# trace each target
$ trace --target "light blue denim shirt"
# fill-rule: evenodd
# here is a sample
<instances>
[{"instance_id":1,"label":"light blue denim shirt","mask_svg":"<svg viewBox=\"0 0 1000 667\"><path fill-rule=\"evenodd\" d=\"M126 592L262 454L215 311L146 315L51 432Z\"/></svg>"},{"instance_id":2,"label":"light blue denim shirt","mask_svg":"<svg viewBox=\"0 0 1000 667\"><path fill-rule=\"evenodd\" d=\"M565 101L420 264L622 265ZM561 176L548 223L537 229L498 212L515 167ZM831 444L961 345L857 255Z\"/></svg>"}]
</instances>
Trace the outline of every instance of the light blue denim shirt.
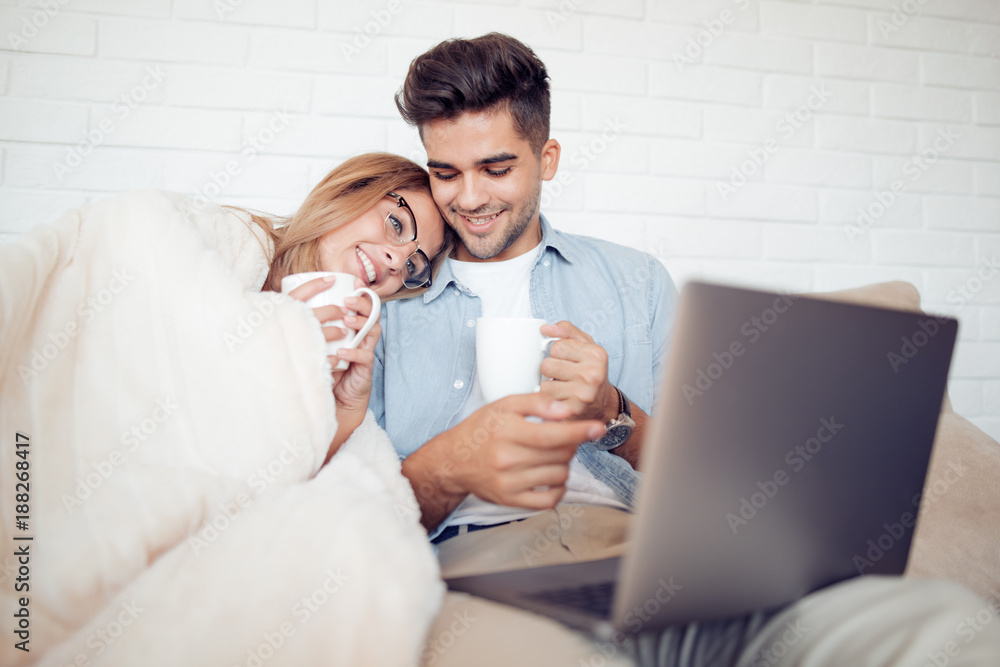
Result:
<instances>
[{"instance_id":1,"label":"light blue denim shirt","mask_svg":"<svg viewBox=\"0 0 1000 667\"><path fill-rule=\"evenodd\" d=\"M608 353L608 379L647 414L652 414L666 357L677 301L676 289L665 267L646 253L605 241L554 230L542 215L542 250L531 272L530 293L532 316L554 323L565 319L592 336ZM391 301L382 305L381 322L382 334L376 348L371 410L388 434L401 458L405 458L433 437L457 424L457 415L471 389L475 370L475 319L481 315L480 299L453 276L449 261L445 262L427 293L411 299ZM594 475L634 505L639 474L621 458L586 443L578 450L577 457ZM458 445L475 449L482 444L481 440Z\"/></svg>"}]
</instances>

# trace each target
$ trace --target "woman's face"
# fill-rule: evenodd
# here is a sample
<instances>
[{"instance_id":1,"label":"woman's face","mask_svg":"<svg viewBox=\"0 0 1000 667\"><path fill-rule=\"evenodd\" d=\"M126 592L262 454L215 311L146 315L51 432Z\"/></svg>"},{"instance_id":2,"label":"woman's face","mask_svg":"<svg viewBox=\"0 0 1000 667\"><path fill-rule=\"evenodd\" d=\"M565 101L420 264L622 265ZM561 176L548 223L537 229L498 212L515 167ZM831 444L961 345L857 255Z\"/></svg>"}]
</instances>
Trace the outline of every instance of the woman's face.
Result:
<instances>
[{"instance_id":1,"label":"woman's face","mask_svg":"<svg viewBox=\"0 0 1000 667\"><path fill-rule=\"evenodd\" d=\"M320 270L349 273L361 279L364 284L382 297L392 295L403 287L405 260L419 248L432 260L442 248L444 236L444 222L429 192L421 190L398 190L396 194L401 195L414 214L418 239L401 246L391 244L386 236L385 222L387 215L398 207L396 199L385 195L375 206L353 220L323 235L318 243Z\"/></svg>"}]
</instances>

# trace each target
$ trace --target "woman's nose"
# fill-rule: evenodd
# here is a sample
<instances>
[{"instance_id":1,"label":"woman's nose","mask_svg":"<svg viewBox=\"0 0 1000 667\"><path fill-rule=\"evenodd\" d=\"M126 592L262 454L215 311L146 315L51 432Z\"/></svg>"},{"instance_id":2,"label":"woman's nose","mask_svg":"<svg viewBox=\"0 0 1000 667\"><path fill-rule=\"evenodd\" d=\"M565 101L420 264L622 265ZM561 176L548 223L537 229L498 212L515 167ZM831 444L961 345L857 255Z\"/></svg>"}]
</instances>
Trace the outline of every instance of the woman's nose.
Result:
<instances>
[{"instance_id":1,"label":"woman's nose","mask_svg":"<svg viewBox=\"0 0 1000 667\"><path fill-rule=\"evenodd\" d=\"M406 258L416 250L417 242L414 240L402 246L388 245L384 247L384 251L387 265L390 269L398 271L400 270Z\"/></svg>"}]
</instances>

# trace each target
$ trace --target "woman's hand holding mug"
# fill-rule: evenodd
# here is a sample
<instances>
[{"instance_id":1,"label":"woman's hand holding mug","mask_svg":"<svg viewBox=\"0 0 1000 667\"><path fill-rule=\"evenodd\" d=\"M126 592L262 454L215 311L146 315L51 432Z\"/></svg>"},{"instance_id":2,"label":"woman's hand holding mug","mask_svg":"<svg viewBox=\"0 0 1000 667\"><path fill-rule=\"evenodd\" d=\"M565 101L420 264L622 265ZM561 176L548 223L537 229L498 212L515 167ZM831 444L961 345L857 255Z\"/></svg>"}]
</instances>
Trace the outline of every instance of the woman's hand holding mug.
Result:
<instances>
[{"instance_id":1,"label":"woman's hand holding mug","mask_svg":"<svg viewBox=\"0 0 1000 667\"><path fill-rule=\"evenodd\" d=\"M282 281L282 292L313 307L313 312L322 325L333 373L333 392L337 408L338 431L330 451L330 457L363 420L370 398L374 358L374 348L382 330L378 322L380 311L380 299L375 292L363 286L360 280L349 274L325 272L311 272L286 276Z\"/></svg>"}]
</instances>

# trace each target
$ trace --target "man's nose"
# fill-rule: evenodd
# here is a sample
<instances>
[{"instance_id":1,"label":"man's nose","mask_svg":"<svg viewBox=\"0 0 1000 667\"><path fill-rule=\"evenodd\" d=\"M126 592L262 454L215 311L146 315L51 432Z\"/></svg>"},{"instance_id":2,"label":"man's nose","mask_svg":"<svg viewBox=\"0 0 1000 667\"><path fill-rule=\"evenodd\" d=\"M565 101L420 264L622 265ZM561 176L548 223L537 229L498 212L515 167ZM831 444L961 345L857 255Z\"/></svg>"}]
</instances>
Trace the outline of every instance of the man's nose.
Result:
<instances>
[{"instance_id":1,"label":"man's nose","mask_svg":"<svg viewBox=\"0 0 1000 667\"><path fill-rule=\"evenodd\" d=\"M489 197L482 185L478 177L472 176L464 179L458 196L456 202L459 208L466 212L473 212L488 203Z\"/></svg>"}]
</instances>

